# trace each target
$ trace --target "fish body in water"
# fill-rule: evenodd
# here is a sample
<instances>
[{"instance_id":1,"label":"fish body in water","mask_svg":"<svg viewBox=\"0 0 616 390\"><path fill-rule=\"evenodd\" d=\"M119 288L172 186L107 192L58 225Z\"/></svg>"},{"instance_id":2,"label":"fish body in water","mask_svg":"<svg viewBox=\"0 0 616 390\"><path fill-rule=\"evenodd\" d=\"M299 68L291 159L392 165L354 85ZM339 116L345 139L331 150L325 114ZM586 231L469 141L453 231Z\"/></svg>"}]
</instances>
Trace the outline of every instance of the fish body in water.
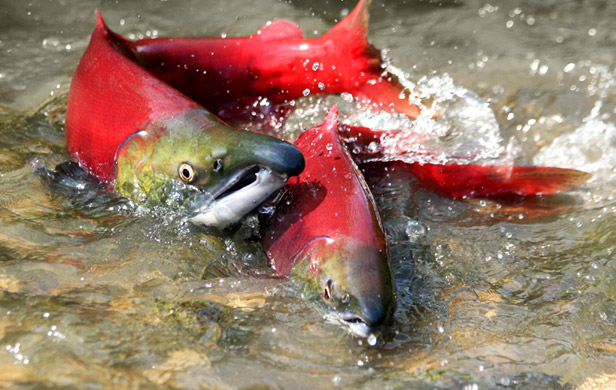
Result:
<instances>
[{"instance_id":1,"label":"fish body in water","mask_svg":"<svg viewBox=\"0 0 616 390\"><path fill-rule=\"evenodd\" d=\"M188 220L196 224L223 227L239 220L284 185L288 177L299 174L304 166L304 159L298 149L288 143L269 136L233 129L195 102L139 66L114 43L113 34L106 26L101 16L97 12L97 24L87 48L74 74L69 95L66 119L66 138L68 150L89 173L112 186L123 195L139 203L174 207L186 212Z\"/></svg>"},{"instance_id":2,"label":"fish body in water","mask_svg":"<svg viewBox=\"0 0 616 390\"><path fill-rule=\"evenodd\" d=\"M382 222L370 190L337 133L338 121L335 107L326 117L323 124L303 133L294 144L306 155L306 169L297 177L291 178L285 187L284 194L274 215L263 224L263 245L272 265L279 274L300 278L306 281L311 289L320 293L324 301L335 309L340 318L356 333L365 336L379 326L391 319L395 305L392 267Z\"/></svg>"}]
</instances>

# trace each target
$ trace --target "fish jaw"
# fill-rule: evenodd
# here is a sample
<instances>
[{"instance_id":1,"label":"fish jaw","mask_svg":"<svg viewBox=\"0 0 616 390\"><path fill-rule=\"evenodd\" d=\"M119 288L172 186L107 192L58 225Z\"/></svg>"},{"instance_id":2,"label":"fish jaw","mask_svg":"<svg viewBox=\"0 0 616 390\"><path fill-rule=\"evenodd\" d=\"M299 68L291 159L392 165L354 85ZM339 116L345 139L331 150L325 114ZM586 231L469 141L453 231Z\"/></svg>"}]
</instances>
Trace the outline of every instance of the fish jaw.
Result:
<instances>
[{"instance_id":1,"label":"fish jaw","mask_svg":"<svg viewBox=\"0 0 616 390\"><path fill-rule=\"evenodd\" d=\"M197 109L180 116L153 123L130 137L119 147L115 157L117 174L114 185L116 190L126 197L139 203L151 206L162 205L181 211L190 223L222 228L239 221L284 185L289 177L300 174L304 167L304 157L298 149L284 141L264 135L232 129L216 119L211 113L201 109ZM190 170L190 177L186 176L182 169Z\"/></svg>"},{"instance_id":2,"label":"fish jaw","mask_svg":"<svg viewBox=\"0 0 616 390\"><path fill-rule=\"evenodd\" d=\"M187 216L187 220L196 225L224 227L237 222L270 197L275 192L284 186L287 180L287 176L278 174L264 167L258 167L256 172L254 172L254 180L240 191L236 191L219 199L213 199L207 195L201 197L197 197L194 201L193 212Z\"/></svg>"}]
</instances>

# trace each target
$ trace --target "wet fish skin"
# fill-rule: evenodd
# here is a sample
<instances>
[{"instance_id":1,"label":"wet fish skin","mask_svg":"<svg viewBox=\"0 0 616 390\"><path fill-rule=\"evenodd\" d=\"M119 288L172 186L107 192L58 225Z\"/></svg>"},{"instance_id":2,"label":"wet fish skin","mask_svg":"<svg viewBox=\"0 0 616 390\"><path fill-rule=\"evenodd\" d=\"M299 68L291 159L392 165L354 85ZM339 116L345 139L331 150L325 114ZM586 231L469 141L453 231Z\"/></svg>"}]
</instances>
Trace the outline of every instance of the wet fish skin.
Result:
<instances>
[{"instance_id":1,"label":"wet fish skin","mask_svg":"<svg viewBox=\"0 0 616 390\"><path fill-rule=\"evenodd\" d=\"M302 31L296 24L286 20L276 20L269 22L253 35L244 37L198 37L190 38L178 37L145 39L130 41L116 34L111 34L114 43L143 67L159 78L214 112L226 117L251 104L257 99L266 98L273 104L285 102L311 94L334 94L349 93L364 101L369 101L384 109L397 110L415 119L421 110L404 96L404 88L394 76L385 72L380 52L368 43L367 38L370 0L360 0L352 12L323 36L314 38L304 38Z\"/></svg>"},{"instance_id":2,"label":"wet fish skin","mask_svg":"<svg viewBox=\"0 0 616 390\"><path fill-rule=\"evenodd\" d=\"M140 203L166 205L185 209L191 203L191 212L211 203L213 209L220 204L217 198L249 175L254 175L253 168L259 169L257 177L273 179L260 181L249 190L259 198L251 198L251 193L243 192L241 198L242 204L226 205L227 220L219 221L221 226L238 221L247 210L255 207L283 185L287 178L300 173L304 165L303 157L297 148L288 143L269 136L233 129L187 97L139 66L114 44L112 32L106 27L101 15L97 11L97 24L87 48L75 72L70 88L66 119L66 137L68 150L88 172L125 196ZM230 195L236 195L246 188L240 188Z\"/></svg>"},{"instance_id":3,"label":"wet fish skin","mask_svg":"<svg viewBox=\"0 0 616 390\"><path fill-rule=\"evenodd\" d=\"M395 307L393 273L382 222L374 200L362 176L337 134L337 114L334 107L325 119L323 124L303 133L295 144L306 156L306 168L302 174L290 180L285 187L285 194L273 216L263 224L263 245L272 265L279 274L292 276L307 281L311 289L320 293L327 304L334 308L349 325L365 324L368 329L374 329L390 320Z\"/></svg>"},{"instance_id":4,"label":"wet fish skin","mask_svg":"<svg viewBox=\"0 0 616 390\"><path fill-rule=\"evenodd\" d=\"M405 98L404 89L394 77L384 72L379 52L366 39L370 0L361 0L352 12L326 34L317 38L305 39L298 26L288 20L276 20L268 24L251 36L232 38L164 38L144 39L132 42L114 33L114 42L143 67L210 109L221 113L230 115L260 97L265 98L274 104L302 97L306 91L311 94L350 93L361 99L374 102L378 106L403 113L415 119L421 110ZM504 195L531 196L541 194L547 195L570 190L584 184L591 176L578 170L546 167L495 166L472 164L423 164L418 162L404 165L426 187L438 193L452 198L500 196ZM368 144L369 134L378 134L367 128L358 143ZM406 156L403 149L392 153ZM390 150L387 158L395 159ZM400 132L388 132L391 137ZM357 156L359 162L363 156Z\"/></svg>"}]
</instances>

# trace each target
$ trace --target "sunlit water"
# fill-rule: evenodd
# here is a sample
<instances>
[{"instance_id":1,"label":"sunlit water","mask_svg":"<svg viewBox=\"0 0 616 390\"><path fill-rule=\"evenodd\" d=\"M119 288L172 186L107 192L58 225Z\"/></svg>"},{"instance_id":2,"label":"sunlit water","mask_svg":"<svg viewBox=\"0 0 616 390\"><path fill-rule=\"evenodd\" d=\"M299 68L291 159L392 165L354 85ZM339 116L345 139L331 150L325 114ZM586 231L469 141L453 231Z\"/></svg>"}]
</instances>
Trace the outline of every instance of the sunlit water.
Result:
<instances>
[{"instance_id":1,"label":"sunlit water","mask_svg":"<svg viewBox=\"0 0 616 390\"><path fill-rule=\"evenodd\" d=\"M112 194L93 189L76 192L56 188L35 175L35 167L50 167L67 159L62 128L70 78L94 26L93 9L101 8L111 28L130 37L177 35L248 35L275 16L297 21L309 35L320 35L355 4L321 1L308 3L267 1L110 2L58 0L40 3L0 2L0 314L0 387L20 389L57 388L289 388L478 388L552 389L611 384L616 378L616 176L615 4L607 1L437 1L377 2L372 6L370 41L387 52L391 68L414 86L416 100L427 106L419 121L359 110L347 97L302 98L285 124L274 122L272 132L291 139L318 122L334 101L339 103L344 121L377 128L400 128L423 135L415 157L427 161L472 161L560 166L584 170L595 175L585 187L564 195L531 199L450 201L420 188L411 176L374 165L364 167L384 217L393 257L398 303L394 324L375 346L327 320L327 311L291 282L273 278L258 243L251 239L255 221L222 237L185 227L161 210L144 210Z\"/></svg>"}]
</instances>

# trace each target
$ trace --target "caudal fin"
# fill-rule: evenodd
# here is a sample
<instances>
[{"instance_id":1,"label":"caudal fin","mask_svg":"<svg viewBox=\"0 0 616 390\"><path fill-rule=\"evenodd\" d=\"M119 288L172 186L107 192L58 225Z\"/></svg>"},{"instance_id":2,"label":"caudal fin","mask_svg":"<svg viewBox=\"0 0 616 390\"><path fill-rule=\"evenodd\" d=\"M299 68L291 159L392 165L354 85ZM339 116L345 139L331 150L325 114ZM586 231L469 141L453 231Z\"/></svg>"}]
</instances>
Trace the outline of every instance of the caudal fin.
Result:
<instances>
[{"instance_id":1,"label":"caudal fin","mask_svg":"<svg viewBox=\"0 0 616 390\"><path fill-rule=\"evenodd\" d=\"M339 30L347 34L353 34L353 39L358 39L357 46L369 46L367 39L368 26L369 20L369 7L371 3L371 0L360 0L353 10L339 23L330 30L327 34L338 34Z\"/></svg>"},{"instance_id":2,"label":"caudal fin","mask_svg":"<svg viewBox=\"0 0 616 390\"><path fill-rule=\"evenodd\" d=\"M427 164L413 163L407 165L407 169L418 179L423 186L435 192L455 199L466 197L486 197L510 195L526 196L543 195L549 195L566 191L576 188L586 183L592 177L588 173L572 169L549 167L515 166L498 166L467 164Z\"/></svg>"},{"instance_id":3,"label":"caudal fin","mask_svg":"<svg viewBox=\"0 0 616 390\"><path fill-rule=\"evenodd\" d=\"M343 50L348 55L349 61L364 61L366 66L366 72L370 74L368 82L359 83L349 92L361 101L373 103L380 108L400 112L414 119L419 115L420 110L418 106L409 102L405 88L400 84L395 76L387 74L383 76L382 59L378 50L369 44L367 37L368 29L370 0L360 0L354 9L339 23L326 34L323 38L331 38L333 42L341 42L339 50Z\"/></svg>"},{"instance_id":4,"label":"caudal fin","mask_svg":"<svg viewBox=\"0 0 616 390\"><path fill-rule=\"evenodd\" d=\"M400 130L378 131L365 127L343 125L338 128L342 138L353 152L353 157L357 162L384 161L392 162L396 166L411 172L423 186L435 192L452 198L473 197L485 197L509 195L530 196L542 194L549 195L573 189L585 184L592 175L578 170L550 167L514 166L499 166L468 164L437 164L413 162L413 153L399 146L403 144L422 144L422 135L412 133L400 139L403 134ZM386 146L382 143L383 137L398 137L398 143Z\"/></svg>"}]
</instances>

